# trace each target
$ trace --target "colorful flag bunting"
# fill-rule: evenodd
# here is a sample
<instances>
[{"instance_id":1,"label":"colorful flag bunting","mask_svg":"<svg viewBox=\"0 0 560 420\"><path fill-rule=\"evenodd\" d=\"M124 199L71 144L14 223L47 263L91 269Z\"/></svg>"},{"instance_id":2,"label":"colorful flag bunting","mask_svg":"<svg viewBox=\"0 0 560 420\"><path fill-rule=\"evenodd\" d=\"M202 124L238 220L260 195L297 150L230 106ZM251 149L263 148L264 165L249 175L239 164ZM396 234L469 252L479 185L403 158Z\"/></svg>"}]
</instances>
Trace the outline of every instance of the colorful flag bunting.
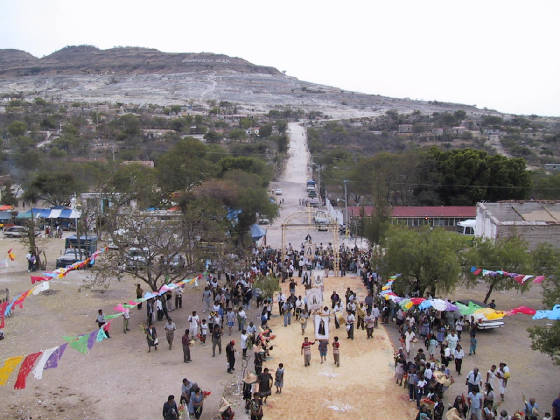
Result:
<instances>
[{"instance_id":1,"label":"colorful flag bunting","mask_svg":"<svg viewBox=\"0 0 560 420\"><path fill-rule=\"evenodd\" d=\"M15 253L14 255L13 250L11 247L8 251L8 257L12 262L15 261Z\"/></svg>"},{"instance_id":2,"label":"colorful flag bunting","mask_svg":"<svg viewBox=\"0 0 560 420\"><path fill-rule=\"evenodd\" d=\"M68 336L63 336L62 338L68 343L70 347L84 354L87 354L88 350L88 334L76 337Z\"/></svg>"},{"instance_id":3,"label":"colorful flag bunting","mask_svg":"<svg viewBox=\"0 0 560 420\"><path fill-rule=\"evenodd\" d=\"M16 357L11 357L5 360L3 365L0 369L0 386L4 386L8 380L11 374L15 369L23 358L23 356L14 356Z\"/></svg>"},{"instance_id":4,"label":"colorful flag bunting","mask_svg":"<svg viewBox=\"0 0 560 420\"><path fill-rule=\"evenodd\" d=\"M30 276L31 279L31 283L34 284L37 282L47 281L52 279L46 276L32 276L34 275Z\"/></svg>"},{"instance_id":5,"label":"colorful flag bunting","mask_svg":"<svg viewBox=\"0 0 560 420\"><path fill-rule=\"evenodd\" d=\"M65 343L61 345L51 354L45 365L44 369L56 368L58 367L58 363L61 359L64 353L67 346L67 343Z\"/></svg>"},{"instance_id":6,"label":"colorful flag bunting","mask_svg":"<svg viewBox=\"0 0 560 420\"><path fill-rule=\"evenodd\" d=\"M33 368L34 365L37 359L41 356L42 352L38 352L30 354L26 357L21 365L17 379L14 385L14 389L25 389L26 385L26 379L29 374Z\"/></svg>"},{"instance_id":7,"label":"colorful flag bunting","mask_svg":"<svg viewBox=\"0 0 560 420\"><path fill-rule=\"evenodd\" d=\"M45 368L45 366L48 360L51 356L56 349L57 351L57 347L53 347L42 352L41 358L38 360L33 371L34 378L38 380L42 379L43 372Z\"/></svg>"}]
</instances>

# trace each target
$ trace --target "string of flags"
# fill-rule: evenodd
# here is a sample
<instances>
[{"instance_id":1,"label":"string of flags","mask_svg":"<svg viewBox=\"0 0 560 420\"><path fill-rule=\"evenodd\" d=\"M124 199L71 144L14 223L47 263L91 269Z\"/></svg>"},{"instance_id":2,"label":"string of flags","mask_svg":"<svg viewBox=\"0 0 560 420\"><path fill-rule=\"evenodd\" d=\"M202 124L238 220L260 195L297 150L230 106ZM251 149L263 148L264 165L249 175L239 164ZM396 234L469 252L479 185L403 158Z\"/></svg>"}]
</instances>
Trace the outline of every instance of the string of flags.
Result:
<instances>
[{"instance_id":1,"label":"string of flags","mask_svg":"<svg viewBox=\"0 0 560 420\"><path fill-rule=\"evenodd\" d=\"M87 354L95 344L103 341L108 338L106 332L110 330L111 321L108 321L98 329L86 334L75 336L63 336L64 343L58 346L23 356L23 355L6 358L0 366L0 386L5 386L13 372L19 367L18 374L14 385L14 389L24 389L26 386L26 381L31 372L36 380L42 379L44 370L57 367L64 354L67 346L83 354ZM127 309L132 308L143 302L166 293L171 290L191 284L198 286L198 280L202 278L202 273L194 277L163 285L158 292L146 292L143 297L132 300L125 304L119 304L114 308L117 313L104 316L106 320L111 320L122 316ZM48 284L48 281L42 281L30 291Z\"/></svg>"},{"instance_id":2,"label":"string of flags","mask_svg":"<svg viewBox=\"0 0 560 420\"><path fill-rule=\"evenodd\" d=\"M477 320L494 320L503 319L504 316L510 316L518 314L532 315L534 320L543 319L560 320L560 305L555 305L552 310L537 310L524 306L520 306L507 311L501 311L490 308L482 307L471 302L466 305L456 302L454 304L448 301L440 299L410 298L401 297L392 291L392 286L395 280L401 276L401 274L397 274L389 277L388 281L382 286L380 294L386 300L390 300L399 305L403 311L407 311L414 306L418 306L421 311L429 308L433 308L438 311L457 311L464 316L472 316ZM496 275L503 275L511 277L515 279L520 276L534 278L533 282L539 283L543 281L544 276L528 276L498 271ZM484 272L482 270L472 266L471 272L479 274ZM486 270L487 274L490 271Z\"/></svg>"},{"instance_id":3,"label":"string of flags","mask_svg":"<svg viewBox=\"0 0 560 420\"><path fill-rule=\"evenodd\" d=\"M14 307L18 306L23 309L23 303L30 294L37 295L42 292L49 289L48 281L54 278L63 278L71 271L89 266L93 266L96 258L107 250L106 247L96 251L89 257L84 260L76 262L66 267L57 269L51 272L46 272L39 276L30 276L32 285L39 282L44 282L29 289L15 296L10 302L5 305L0 305L0 328L4 328L5 324L5 317L10 315ZM8 253L12 262L15 258L11 248Z\"/></svg>"},{"instance_id":4,"label":"string of flags","mask_svg":"<svg viewBox=\"0 0 560 420\"><path fill-rule=\"evenodd\" d=\"M538 276L521 274L506 272L508 271L498 270L494 271L472 266L470 270L472 274L476 276L481 275L485 277L491 277L502 276L511 278L521 285L528 281L532 279L534 283L542 283L546 276L540 275Z\"/></svg>"}]
</instances>

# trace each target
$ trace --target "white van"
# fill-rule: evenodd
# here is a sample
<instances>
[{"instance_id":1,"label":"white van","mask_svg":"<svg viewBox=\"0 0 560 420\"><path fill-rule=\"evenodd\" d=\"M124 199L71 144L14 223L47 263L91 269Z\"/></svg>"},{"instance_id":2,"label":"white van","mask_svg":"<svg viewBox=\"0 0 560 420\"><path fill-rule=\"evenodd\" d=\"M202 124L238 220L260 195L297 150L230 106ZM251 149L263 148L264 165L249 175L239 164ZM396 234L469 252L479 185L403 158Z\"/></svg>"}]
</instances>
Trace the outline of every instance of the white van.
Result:
<instances>
[{"instance_id":1,"label":"white van","mask_svg":"<svg viewBox=\"0 0 560 420\"><path fill-rule=\"evenodd\" d=\"M459 234L466 235L474 235L474 231L476 223L476 219L466 219L468 220L461 221L457 223L457 231Z\"/></svg>"}]
</instances>

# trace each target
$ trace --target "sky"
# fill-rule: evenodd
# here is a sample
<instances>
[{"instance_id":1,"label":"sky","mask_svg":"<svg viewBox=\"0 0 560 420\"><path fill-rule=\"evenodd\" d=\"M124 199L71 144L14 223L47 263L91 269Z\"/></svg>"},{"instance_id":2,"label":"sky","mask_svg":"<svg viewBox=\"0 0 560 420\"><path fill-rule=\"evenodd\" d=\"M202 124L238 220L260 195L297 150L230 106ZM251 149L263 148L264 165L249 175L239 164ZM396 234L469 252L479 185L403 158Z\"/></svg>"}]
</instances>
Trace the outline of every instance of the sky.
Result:
<instances>
[{"instance_id":1,"label":"sky","mask_svg":"<svg viewBox=\"0 0 560 420\"><path fill-rule=\"evenodd\" d=\"M355 91L394 97L455 102L511 113L560 116L560 26L557 22L560 15L560 2L555 0L471 0L467 1L449 0L347 0L343 1L287 0L280 1L252 0L163 0L159 1L129 0L0 0L0 48L22 49L40 58L68 45L88 44L104 49L116 46L136 46L154 48L168 52L214 52L239 57L260 65L273 66L299 79Z\"/></svg>"}]
</instances>

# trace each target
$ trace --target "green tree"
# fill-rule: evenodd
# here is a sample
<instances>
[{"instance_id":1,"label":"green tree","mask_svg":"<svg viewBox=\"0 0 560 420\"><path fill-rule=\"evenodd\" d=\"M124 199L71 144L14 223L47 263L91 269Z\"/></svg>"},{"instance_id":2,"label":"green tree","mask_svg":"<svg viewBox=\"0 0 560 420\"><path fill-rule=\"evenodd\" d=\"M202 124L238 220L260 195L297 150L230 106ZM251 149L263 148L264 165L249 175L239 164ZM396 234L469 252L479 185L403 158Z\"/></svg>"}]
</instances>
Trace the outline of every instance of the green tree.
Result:
<instances>
[{"instance_id":1,"label":"green tree","mask_svg":"<svg viewBox=\"0 0 560 420\"><path fill-rule=\"evenodd\" d=\"M465 245L465 238L461 237L453 232L445 231L441 229L423 229L419 231L400 227L391 227L387 237L385 253L381 261L382 272L387 275L398 273L402 274L396 285L396 290L407 290L411 292L418 292L421 297L428 291L433 297L438 293L445 293L453 290L459 278L461 271L460 251Z\"/></svg>"},{"instance_id":2,"label":"green tree","mask_svg":"<svg viewBox=\"0 0 560 420\"><path fill-rule=\"evenodd\" d=\"M484 239L475 239L472 247L466 250L464 254L465 266L467 270L467 280L468 284L478 284L479 278L470 274L470 267L474 266L495 271L501 270L511 273L526 273L531 271L532 263L532 258L525 242L516 236L511 238L499 239L495 241ZM524 292L529 286L528 282L522 285L518 283L509 276L497 275L495 276L484 276L480 278L486 283L488 289L484 300L485 304L489 299L493 291L508 290L514 289Z\"/></svg>"},{"instance_id":3,"label":"green tree","mask_svg":"<svg viewBox=\"0 0 560 420\"><path fill-rule=\"evenodd\" d=\"M3 187L1 191L1 196L2 200L1 200L3 204L15 206L17 205L17 199L13 193L11 183L7 182Z\"/></svg>"},{"instance_id":4,"label":"green tree","mask_svg":"<svg viewBox=\"0 0 560 420\"><path fill-rule=\"evenodd\" d=\"M14 121L8 125L8 133L9 133L11 137L17 137L25 135L25 134L27 130L27 126L24 122L20 121Z\"/></svg>"},{"instance_id":5,"label":"green tree","mask_svg":"<svg viewBox=\"0 0 560 420\"><path fill-rule=\"evenodd\" d=\"M201 142L193 138L187 138L181 140L168 151L160 156L156 163L156 167L158 175L158 183L164 192L171 193L180 190L190 190L215 174L215 166L209 159L207 154L208 148Z\"/></svg>"},{"instance_id":6,"label":"green tree","mask_svg":"<svg viewBox=\"0 0 560 420\"><path fill-rule=\"evenodd\" d=\"M560 304L560 249L552 247L551 245L545 244L536 248L533 252L534 265L535 273L545 275L545 279L542 285L543 289L543 303L547 308L551 308L555 305ZM560 365L560 321L553 321L552 326L536 326L528 329L529 334L532 341L531 348L539 351L550 356L556 365Z\"/></svg>"},{"instance_id":7,"label":"green tree","mask_svg":"<svg viewBox=\"0 0 560 420\"><path fill-rule=\"evenodd\" d=\"M74 174L63 170L54 170L50 171L42 171L36 174L25 190L24 198L33 202L38 200L42 200L54 206L67 205L70 201L71 196L82 191L84 187L79 180L75 178Z\"/></svg>"}]
</instances>

